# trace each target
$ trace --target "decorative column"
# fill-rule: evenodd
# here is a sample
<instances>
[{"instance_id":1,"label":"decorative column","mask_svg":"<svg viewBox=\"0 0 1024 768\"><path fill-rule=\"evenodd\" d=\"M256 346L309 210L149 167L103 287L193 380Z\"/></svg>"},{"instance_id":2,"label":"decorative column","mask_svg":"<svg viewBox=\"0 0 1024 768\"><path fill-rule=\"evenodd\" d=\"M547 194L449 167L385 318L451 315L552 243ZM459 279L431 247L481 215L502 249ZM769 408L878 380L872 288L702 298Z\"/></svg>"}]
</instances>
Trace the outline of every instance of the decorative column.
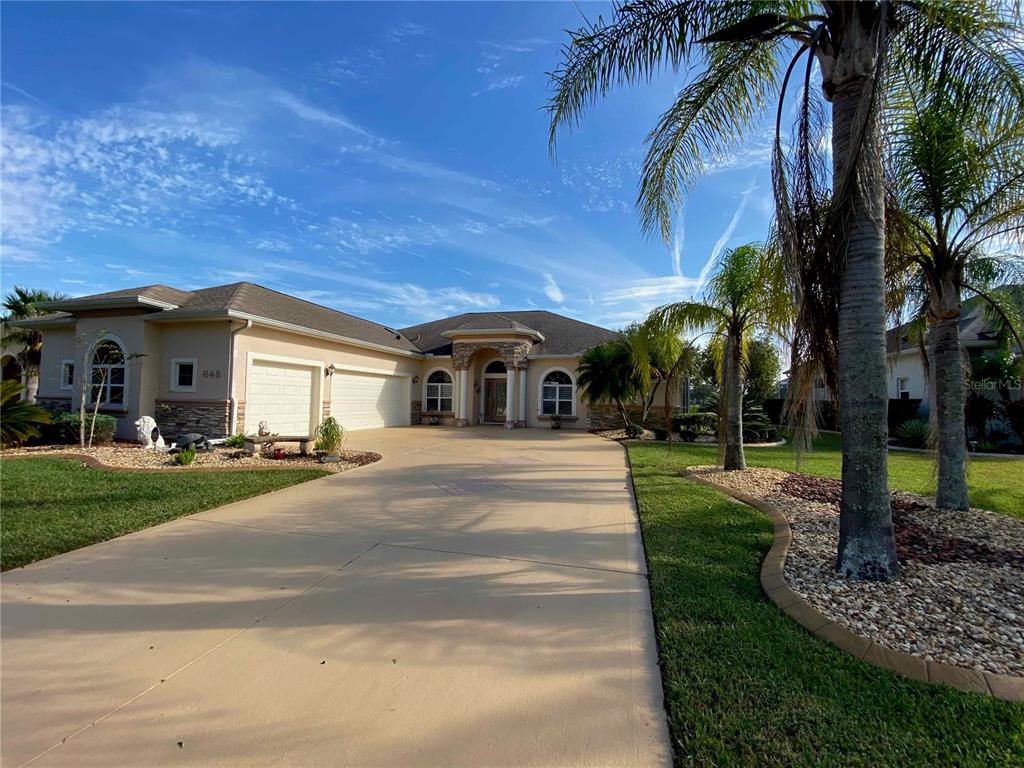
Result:
<instances>
[{"instance_id":1,"label":"decorative column","mask_svg":"<svg viewBox=\"0 0 1024 768\"><path fill-rule=\"evenodd\" d=\"M457 417L456 426L460 428L465 427L469 425L468 417L469 413L468 392L468 385L469 373L468 369L463 368L455 370L458 384Z\"/></svg>"},{"instance_id":2,"label":"decorative column","mask_svg":"<svg viewBox=\"0 0 1024 768\"><path fill-rule=\"evenodd\" d=\"M506 416L505 429L513 429L516 425L515 415L516 409L515 405L517 401L516 396L516 384L517 372L515 368L509 365L506 371Z\"/></svg>"},{"instance_id":3,"label":"decorative column","mask_svg":"<svg viewBox=\"0 0 1024 768\"><path fill-rule=\"evenodd\" d=\"M527 427L527 369L524 367L519 369L518 374L518 407L516 425L520 427Z\"/></svg>"}]
</instances>

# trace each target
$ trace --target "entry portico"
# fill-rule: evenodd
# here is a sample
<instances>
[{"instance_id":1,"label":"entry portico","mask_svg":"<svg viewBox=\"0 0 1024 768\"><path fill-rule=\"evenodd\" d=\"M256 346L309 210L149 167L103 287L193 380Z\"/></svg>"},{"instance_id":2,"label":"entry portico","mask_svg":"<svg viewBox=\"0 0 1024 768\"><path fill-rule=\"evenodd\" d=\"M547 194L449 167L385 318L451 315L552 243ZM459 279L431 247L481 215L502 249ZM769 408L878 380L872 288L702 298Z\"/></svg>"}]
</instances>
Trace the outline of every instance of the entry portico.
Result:
<instances>
[{"instance_id":1,"label":"entry portico","mask_svg":"<svg viewBox=\"0 0 1024 768\"><path fill-rule=\"evenodd\" d=\"M452 341L452 364L458 385L456 424L461 427L476 423L498 423L502 420L507 429L526 426L526 394L529 353L535 342L544 342L544 336L539 332L514 321L506 321L508 327L488 328L457 328L441 334Z\"/></svg>"}]
</instances>

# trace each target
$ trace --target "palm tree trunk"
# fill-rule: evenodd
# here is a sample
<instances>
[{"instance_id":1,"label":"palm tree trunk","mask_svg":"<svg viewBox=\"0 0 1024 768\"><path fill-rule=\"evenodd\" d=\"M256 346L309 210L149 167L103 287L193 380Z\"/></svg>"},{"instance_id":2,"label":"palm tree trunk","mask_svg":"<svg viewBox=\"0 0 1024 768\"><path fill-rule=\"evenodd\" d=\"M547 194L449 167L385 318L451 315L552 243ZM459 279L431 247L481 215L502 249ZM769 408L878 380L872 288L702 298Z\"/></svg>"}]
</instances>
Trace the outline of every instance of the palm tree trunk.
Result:
<instances>
[{"instance_id":1,"label":"palm tree trunk","mask_svg":"<svg viewBox=\"0 0 1024 768\"><path fill-rule=\"evenodd\" d=\"M746 468L742 436L743 432L742 419L742 365L741 356L742 340L737 333L730 332L726 344L725 388L726 392L725 413L726 424L725 449L723 465L725 470L741 470Z\"/></svg>"},{"instance_id":2,"label":"palm tree trunk","mask_svg":"<svg viewBox=\"0 0 1024 768\"><path fill-rule=\"evenodd\" d=\"M628 429L630 424L626 410L622 401L620 398L615 398L615 401L619 409L623 422L624 429Z\"/></svg>"},{"instance_id":3,"label":"palm tree trunk","mask_svg":"<svg viewBox=\"0 0 1024 768\"><path fill-rule=\"evenodd\" d=\"M938 469L936 503L939 508L965 510L969 509L966 476L966 437L965 418L964 359L959 337L960 304L959 293L953 285L943 286L941 295L932 297L930 334L933 346L934 415L937 432Z\"/></svg>"},{"instance_id":4,"label":"palm tree trunk","mask_svg":"<svg viewBox=\"0 0 1024 768\"><path fill-rule=\"evenodd\" d=\"M839 283L838 336L838 389L842 436L842 491L837 571L856 579L889 580L899 575L887 480L887 384L886 379L884 281L884 190L881 133L876 107L871 109L858 152L854 132L863 120L861 113L874 76L875 40L862 14L851 14L844 49L836 63L832 97L833 180L837 188L848 171L853 174L849 188L849 214L845 220L845 253Z\"/></svg>"},{"instance_id":5,"label":"palm tree trunk","mask_svg":"<svg viewBox=\"0 0 1024 768\"><path fill-rule=\"evenodd\" d=\"M39 384L39 373L38 369L30 370L25 371L25 391L23 397L25 401L32 403L36 403Z\"/></svg>"}]
</instances>

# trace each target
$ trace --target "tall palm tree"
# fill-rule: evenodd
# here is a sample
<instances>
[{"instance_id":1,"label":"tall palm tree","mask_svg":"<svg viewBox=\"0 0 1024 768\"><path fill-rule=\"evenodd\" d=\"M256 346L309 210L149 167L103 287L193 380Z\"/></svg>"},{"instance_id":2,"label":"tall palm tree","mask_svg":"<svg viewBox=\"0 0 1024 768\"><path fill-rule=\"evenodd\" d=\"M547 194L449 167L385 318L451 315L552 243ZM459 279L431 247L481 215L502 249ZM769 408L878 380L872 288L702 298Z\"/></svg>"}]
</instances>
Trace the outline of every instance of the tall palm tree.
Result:
<instances>
[{"instance_id":1,"label":"tall palm tree","mask_svg":"<svg viewBox=\"0 0 1024 768\"><path fill-rule=\"evenodd\" d=\"M664 65L677 69L700 60L704 68L682 89L649 136L638 201L644 228L670 236L672 218L688 188L713 159L728 151L774 107L776 117L775 185L778 225L797 293L799 312L794 336L795 372L811 371L803 357L833 357L820 363L841 399L843 464L838 570L855 578L888 579L898 574L887 482L887 459L884 274L884 192L880 111L889 67L929 75L940 52L950 52L951 70L981 100L996 106L1024 96L1014 59L1015 20L999 6L986 3L887 2L883 0L799 2L688 0L641 0L616 6L609 22L601 18L572 33L552 78L553 94L548 104L552 146L559 127L578 123L585 109L614 86L649 81ZM796 140L788 155L783 150L781 123L786 95L795 72L800 83ZM822 97L831 109L831 175L817 145L828 121L813 78L817 61ZM832 181L828 205L821 207L823 179ZM824 231L804 232L802 222Z\"/></svg>"},{"instance_id":2,"label":"tall palm tree","mask_svg":"<svg viewBox=\"0 0 1024 768\"><path fill-rule=\"evenodd\" d=\"M685 302L666 305L653 311L647 322L661 328L666 335L676 336L709 331L715 334L710 346L718 368L722 391L719 400L719 438L723 465L726 470L744 469L746 465L743 444L742 400L748 343L755 329L765 329L780 335L784 333L791 317L790 299L784 288L781 260L776 252L754 243L726 251L704 291L702 302Z\"/></svg>"},{"instance_id":3,"label":"tall palm tree","mask_svg":"<svg viewBox=\"0 0 1024 768\"><path fill-rule=\"evenodd\" d=\"M582 354L578 367L578 383L584 396L589 403L612 402L618 407L625 429L631 424L623 402L635 397L639 390L639 382L634 369L630 346L625 338L619 338L590 348Z\"/></svg>"},{"instance_id":4,"label":"tall palm tree","mask_svg":"<svg viewBox=\"0 0 1024 768\"><path fill-rule=\"evenodd\" d=\"M26 378L25 400L35 402L38 387L39 369L42 347L42 335L38 330L12 327L7 325L8 321L34 318L49 313L37 306L44 302L61 300L67 297L62 293L52 293L39 289L30 289L20 286L14 286L4 298L3 309L7 311L3 318L5 333L1 343L16 345L20 348L17 357Z\"/></svg>"},{"instance_id":5,"label":"tall palm tree","mask_svg":"<svg viewBox=\"0 0 1024 768\"><path fill-rule=\"evenodd\" d=\"M1021 346L1021 312L1007 292L993 289L1022 275L1024 260L1019 251L1024 232L1024 112L1003 120L978 111L969 93L958 92L957 83L947 83L923 96L908 89L904 106L893 122L890 165L895 205L890 213L906 235L892 240L889 273L903 302L917 304L917 316L927 320L927 343L937 463L937 506L944 508L968 510L965 419L965 362L959 330L964 295L977 294ZM1019 250L999 246L1001 240Z\"/></svg>"},{"instance_id":6,"label":"tall palm tree","mask_svg":"<svg viewBox=\"0 0 1024 768\"><path fill-rule=\"evenodd\" d=\"M643 390L649 390L653 399L658 385L662 385L663 405L663 415L669 448L671 449L672 437L673 396L676 392L681 378L687 376L696 367L697 353L691 340L687 342L676 329L659 322L658 318L652 316L639 326L629 339L634 369Z\"/></svg>"}]
</instances>

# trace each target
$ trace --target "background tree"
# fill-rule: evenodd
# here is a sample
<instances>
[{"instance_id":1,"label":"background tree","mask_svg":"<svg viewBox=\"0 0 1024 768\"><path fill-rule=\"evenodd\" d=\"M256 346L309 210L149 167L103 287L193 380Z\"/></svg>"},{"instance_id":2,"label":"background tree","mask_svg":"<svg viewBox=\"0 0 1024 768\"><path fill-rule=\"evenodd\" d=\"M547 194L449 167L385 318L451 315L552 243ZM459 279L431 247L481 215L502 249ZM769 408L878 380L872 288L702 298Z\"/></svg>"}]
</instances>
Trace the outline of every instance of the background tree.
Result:
<instances>
[{"instance_id":1,"label":"background tree","mask_svg":"<svg viewBox=\"0 0 1024 768\"><path fill-rule=\"evenodd\" d=\"M35 403L39 382L39 370L42 346L42 335L39 331L32 329L12 327L7 324L11 320L32 319L51 312L38 308L40 303L60 300L66 298L65 294L48 292L44 290L14 286L4 298L3 307L6 312L3 318L5 334L1 343L19 346L17 358L26 378L25 400Z\"/></svg>"},{"instance_id":2,"label":"background tree","mask_svg":"<svg viewBox=\"0 0 1024 768\"><path fill-rule=\"evenodd\" d=\"M893 109L890 172L894 203L889 212L904 234L890 243L890 278L904 302L914 305L916 317L927 320L926 340L932 393L931 411L938 465L936 503L938 507L965 510L969 508L966 470L965 389L967 363L960 340L963 296L973 294L986 303L1001 327L1021 345L1021 309L1005 291L995 290L1001 283L1021 277L1024 265L1019 250L1024 232L1024 110L1007 114L979 111L972 94L963 90L954 78L943 77L928 94L907 88L904 102Z\"/></svg>"},{"instance_id":3,"label":"background tree","mask_svg":"<svg viewBox=\"0 0 1024 768\"><path fill-rule=\"evenodd\" d=\"M580 359L577 371L577 381L583 395L589 403L612 402L617 406L623 421L623 427L628 428L631 424L623 401L631 401L641 389L634 365L630 345L623 337L603 344L592 347L584 352Z\"/></svg>"},{"instance_id":4,"label":"background tree","mask_svg":"<svg viewBox=\"0 0 1024 768\"><path fill-rule=\"evenodd\" d=\"M719 428L720 458L726 470L744 469L746 465L743 445L742 399L744 371L747 365L750 337L759 328L783 334L790 318L790 303L784 289L781 261L776 253L757 244L747 244L725 252L704 291L703 302L685 302L667 305L652 311L648 324L661 328L663 334L677 336L710 331L715 335L709 346L717 366L722 395L719 399Z\"/></svg>"},{"instance_id":5,"label":"background tree","mask_svg":"<svg viewBox=\"0 0 1024 768\"><path fill-rule=\"evenodd\" d=\"M777 396L781 367L778 348L774 342L764 337L756 337L749 340L745 376L744 396L757 407L763 407L764 401Z\"/></svg>"},{"instance_id":6,"label":"background tree","mask_svg":"<svg viewBox=\"0 0 1024 768\"><path fill-rule=\"evenodd\" d=\"M841 401L844 455L838 570L858 578L892 578L898 571L887 482L887 425L884 281L884 194L880 111L888 65L928 76L944 51L961 83L994 107L1024 95L1013 68L1016 32L1013 16L1001 7L984 4L857 2L720 2L716 0L642 1L616 5L610 22L601 18L573 33L552 76L553 94L548 104L552 147L559 127L577 124L586 108L613 87L650 80L662 68L702 63L649 134L638 202L645 230L659 229L667 239L681 198L708 163L729 150L774 107L776 111L775 192L779 231L800 305L794 342L794 373L805 378L821 365ZM793 72L800 84L795 139L785 153L780 121ZM831 127L831 174L818 146ZM813 80L817 61L821 90ZM821 99L831 108L828 121ZM831 193L822 191L827 178Z\"/></svg>"}]
</instances>

